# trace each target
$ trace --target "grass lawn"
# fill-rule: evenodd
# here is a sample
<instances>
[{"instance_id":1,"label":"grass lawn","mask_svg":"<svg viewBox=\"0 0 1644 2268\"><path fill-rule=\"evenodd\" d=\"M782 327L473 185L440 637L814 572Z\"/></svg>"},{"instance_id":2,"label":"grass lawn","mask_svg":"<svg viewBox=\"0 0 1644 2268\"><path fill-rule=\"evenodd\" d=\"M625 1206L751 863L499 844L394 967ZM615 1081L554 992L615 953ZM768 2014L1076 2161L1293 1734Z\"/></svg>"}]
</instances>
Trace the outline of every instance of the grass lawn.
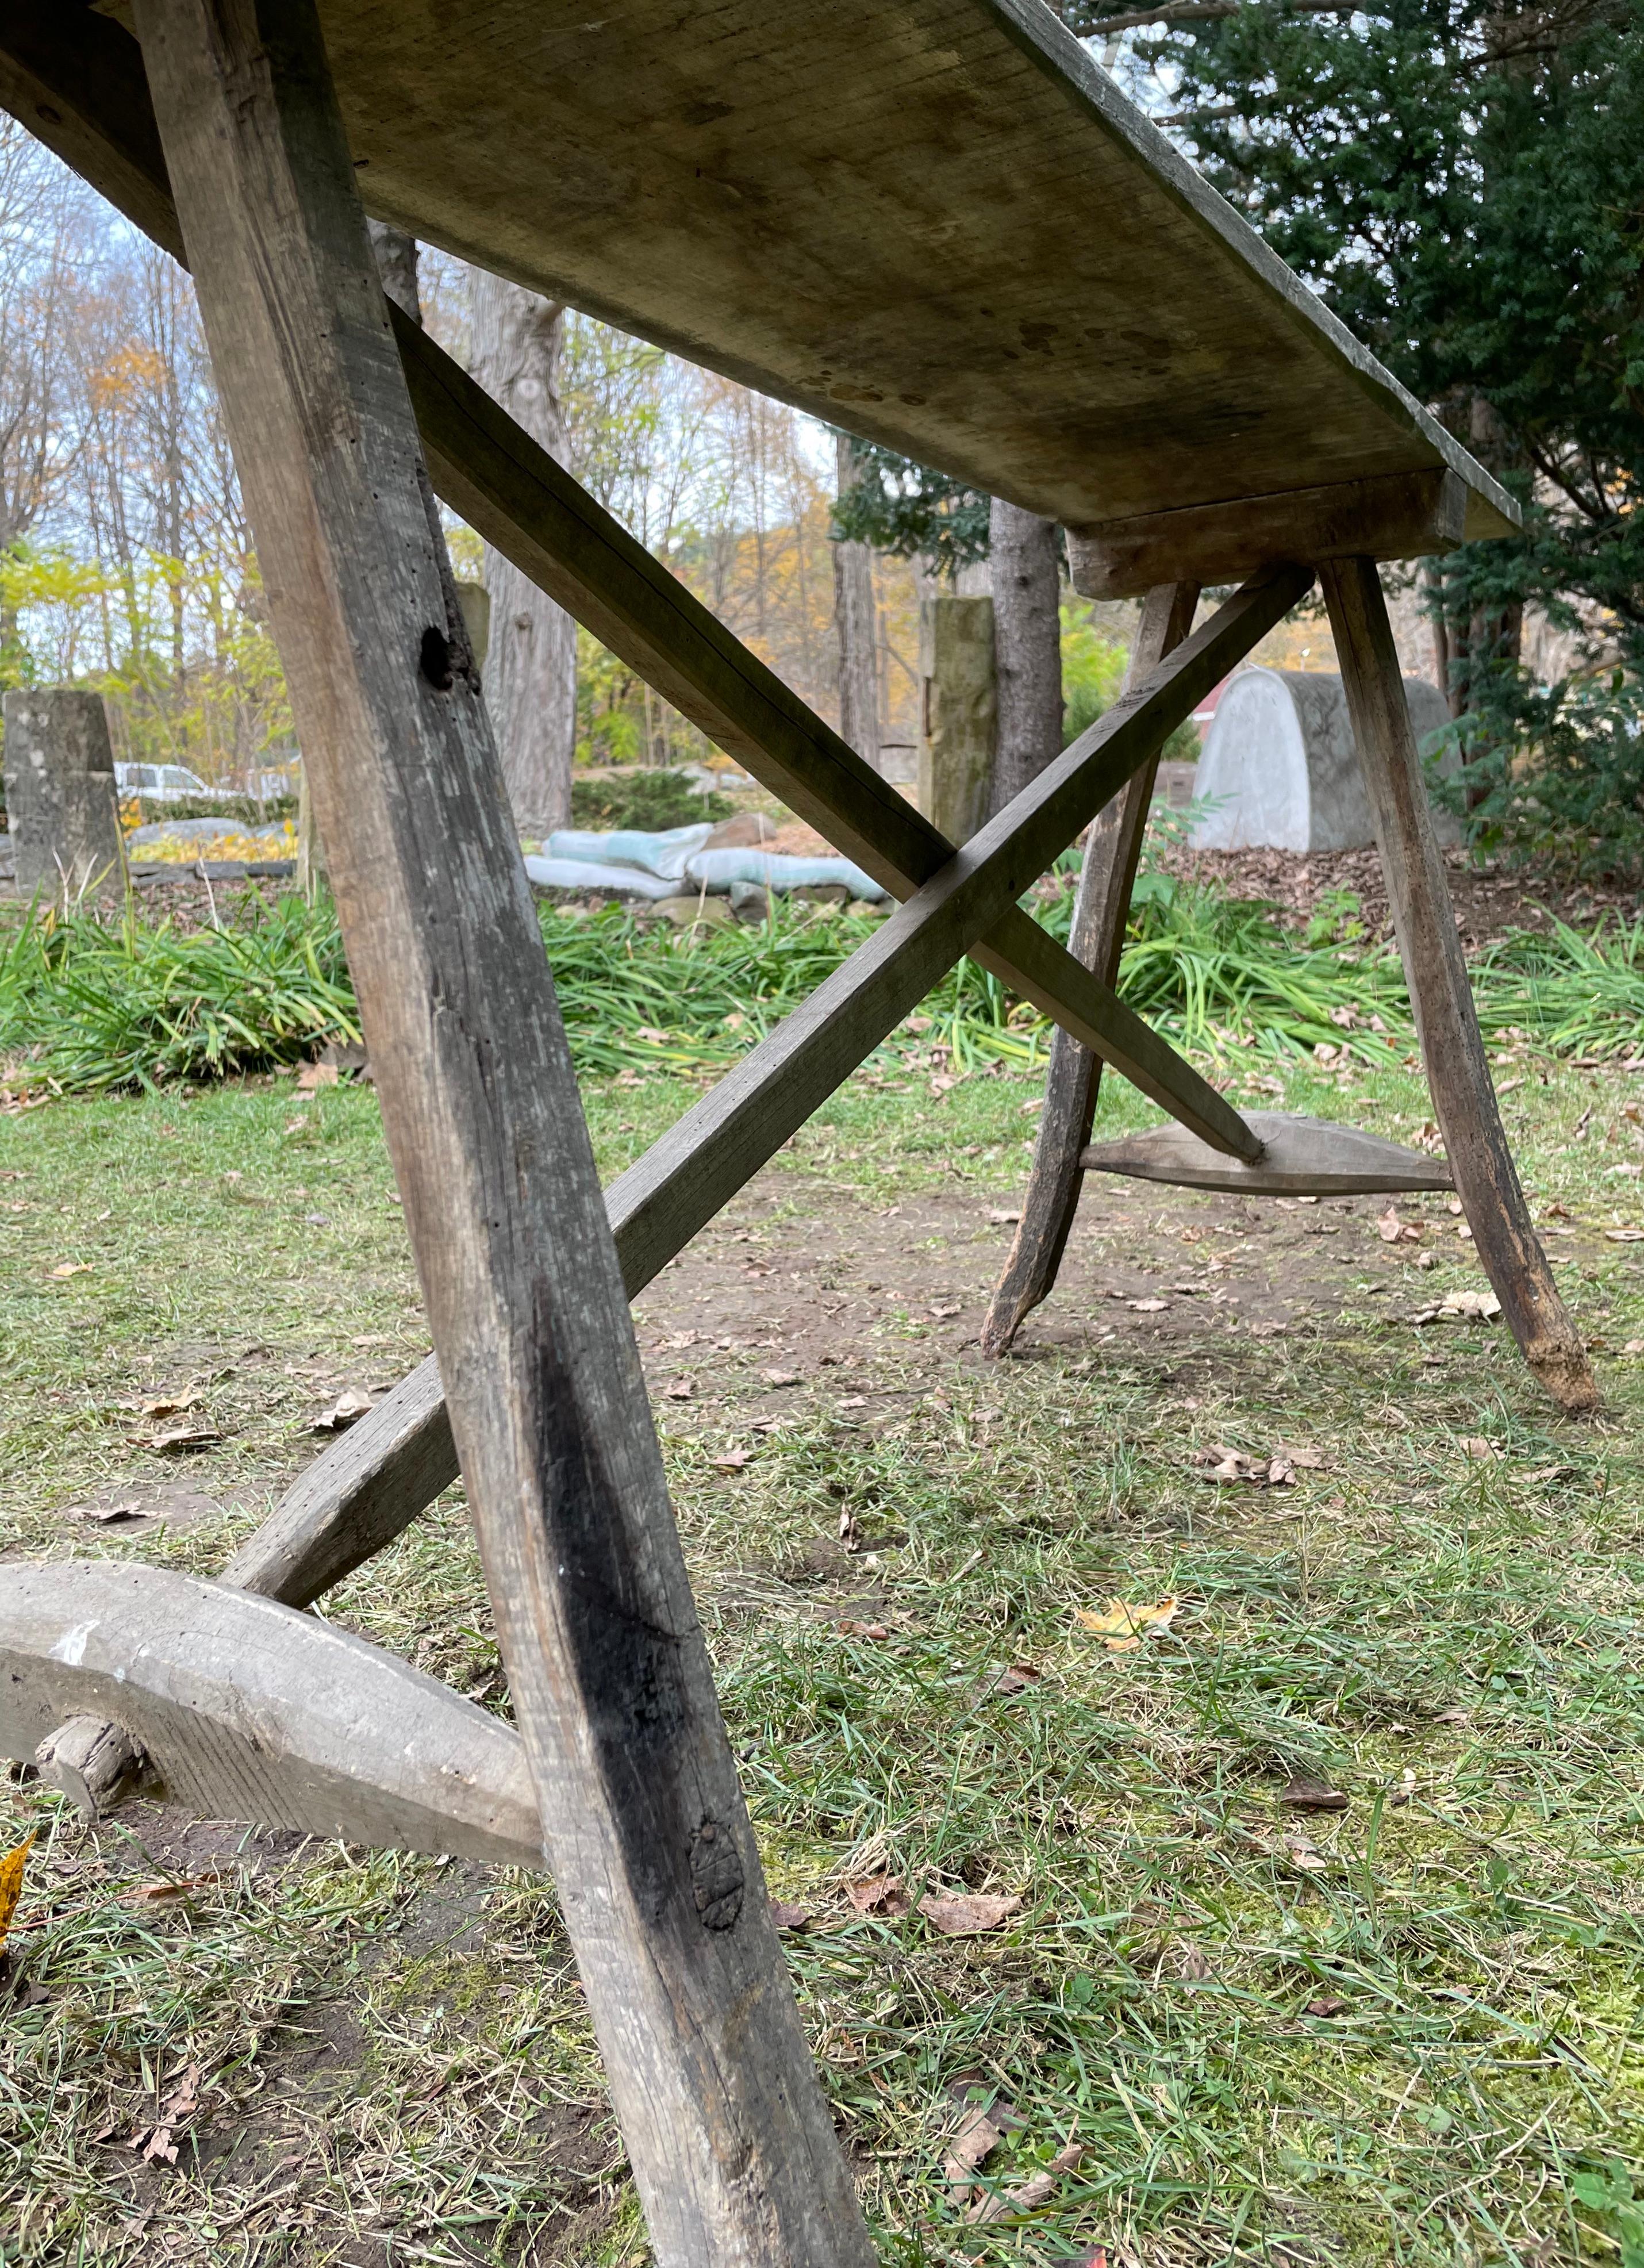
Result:
<instances>
[{"instance_id":1,"label":"grass lawn","mask_svg":"<svg viewBox=\"0 0 1644 2268\"><path fill-rule=\"evenodd\" d=\"M1410 1320L1481 1278L1442 1199L1400 1206L1416 1237L1383 1238L1376 1199L1308 1208L1093 1183L1059 1290L1004 1366L982 1366L973 1342L1027 1159L1037 1075L858 1077L637 1307L686 1541L774 1891L811 1918L785 1941L819 2061L886 2261L1208 2263L1644 2264L1644 1816L1639 1416L1644 1247L1604 1233L1642 1220L1644 1079L1521 1057L1506 1107L1526 1177L1607 1395L1598 1422L1560 1421L1495 1325ZM33 2263L642 2263L647 2256L551 1890L539 1879L194 1823L144 1803L94 1833L38 1784L0 1787L0 1848L35 1834L0 2006L0 2259ZM130 1553L209 1573L316 1448L309 1424L343 1386L388 1382L427 1346L371 1091L271 1079L194 1094L61 1103L0 1118L5 1336L0 1557ZM495 1708L507 1703L459 1492L323 1608ZM1245 1096L1414 1137L1426 1094L1408 1072L1273 1072L1263 1057ZM701 1090L659 1078L588 1088L603 1169L620 1169ZM943 1889L1020 1899L994 1930L947 1938L916 1907ZM188 1398L209 1440L169 1456L135 1444L144 1400ZM1173 1599L1175 1620L1117 1652L1076 1611ZM979 2108L999 2137L964 2191L943 2161ZM1283 1447L1311 1453L1283 1485L1208 1476ZM97 1521L77 1506L169 1505L170 1519ZM1151 1115L1113 1086L1104 1129ZM1299 1781L1340 1795L1345 1808L1287 1802Z\"/></svg>"}]
</instances>

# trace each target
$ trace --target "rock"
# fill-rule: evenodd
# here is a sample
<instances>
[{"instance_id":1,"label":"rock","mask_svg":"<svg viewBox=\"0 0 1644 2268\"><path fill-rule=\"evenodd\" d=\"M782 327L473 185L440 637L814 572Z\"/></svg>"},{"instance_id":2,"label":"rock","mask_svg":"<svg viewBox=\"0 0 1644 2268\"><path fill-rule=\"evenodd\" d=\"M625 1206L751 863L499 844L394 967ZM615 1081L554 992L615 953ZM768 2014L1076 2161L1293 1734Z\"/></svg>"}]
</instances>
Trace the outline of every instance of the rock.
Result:
<instances>
[{"instance_id":1,"label":"rock","mask_svg":"<svg viewBox=\"0 0 1644 2268\"><path fill-rule=\"evenodd\" d=\"M709 850L757 847L774 842L778 831L774 821L763 813L737 814L716 826L702 847Z\"/></svg>"},{"instance_id":2,"label":"rock","mask_svg":"<svg viewBox=\"0 0 1644 2268\"><path fill-rule=\"evenodd\" d=\"M1272 847L1301 853L1366 847L1374 842L1373 826L1339 676L1328 674L1253 667L1237 673L1225 687L1206 737L1194 784L1195 799L1205 808L1190 833L1193 848L1215 850ZM1444 696L1426 680L1406 676L1404 682L1419 745L1450 721ZM1447 813L1434 814L1441 841L1459 840L1458 823Z\"/></svg>"},{"instance_id":3,"label":"rock","mask_svg":"<svg viewBox=\"0 0 1644 2268\"><path fill-rule=\"evenodd\" d=\"M732 911L725 898L692 894L664 898L653 902L644 911L647 919L664 919L681 928L688 928L699 924L711 926L727 924L733 919Z\"/></svg>"}]
</instances>

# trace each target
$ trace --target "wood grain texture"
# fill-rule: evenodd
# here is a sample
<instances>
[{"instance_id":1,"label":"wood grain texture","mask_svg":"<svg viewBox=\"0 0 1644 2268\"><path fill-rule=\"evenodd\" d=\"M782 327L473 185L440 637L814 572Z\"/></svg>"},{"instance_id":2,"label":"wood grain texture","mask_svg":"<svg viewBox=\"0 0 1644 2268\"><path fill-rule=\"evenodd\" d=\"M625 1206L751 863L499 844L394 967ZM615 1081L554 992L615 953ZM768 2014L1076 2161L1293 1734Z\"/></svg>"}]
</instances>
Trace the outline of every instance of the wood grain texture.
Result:
<instances>
[{"instance_id":1,"label":"wood grain texture","mask_svg":"<svg viewBox=\"0 0 1644 2268\"><path fill-rule=\"evenodd\" d=\"M1068 526L1091 526L1158 511L1450 464L1468 482L1471 536L1508 531L1516 507L1170 145L1039 0L848 0L781 22L752 0L724 0L690 39L663 0L637 0L597 25L561 0L451 0L439 9L385 9L379 0L327 0L321 11L363 195L375 215L549 298L561 299ZM119 27L59 0L9 0L20 48L55 15L72 40L122 41ZM25 119L71 157L72 118Z\"/></svg>"},{"instance_id":2,"label":"wood grain texture","mask_svg":"<svg viewBox=\"0 0 1644 2268\"><path fill-rule=\"evenodd\" d=\"M112 1723L99 1715L75 1715L40 1741L32 1759L42 1779L70 1796L87 1820L97 1821L116 1808L142 1781L148 1765L147 1750L123 1726Z\"/></svg>"},{"instance_id":3,"label":"wood grain texture","mask_svg":"<svg viewBox=\"0 0 1644 2268\"><path fill-rule=\"evenodd\" d=\"M658 2262L866 2268L871 2253L794 2005L686 1578L574 1075L361 211L315 16L305 0L141 0L137 18L169 169L323 833L376 1081L554 1874Z\"/></svg>"},{"instance_id":4,"label":"wood grain texture","mask_svg":"<svg viewBox=\"0 0 1644 2268\"><path fill-rule=\"evenodd\" d=\"M1135 595L1171 577L1192 575L1202 585L1242 581L1285 559L1360 556L1395 560L1454 549L1464 539L1468 490L1458 473L1435 468L1244 498L1187 510L1157 512L1068 534L1069 577L1075 590L1095 600Z\"/></svg>"},{"instance_id":5,"label":"wood grain texture","mask_svg":"<svg viewBox=\"0 0 1644 2268\"><path fill-rule=\"evenodd\" d=\"M1582 1410L1596 1406L1596 1390L1582 1342L1561 1301L1530 1217L1506 1137L1480 1034L1377 571L1369 558L1325 563L1321 573L1356 743L1362 763L1395 927L1438 1123L1478 1253L1510 1327L1535 1374L1566 1410Z\"/></svg>"},{"instance_id":6,"label":"wood grain texture","mask_svg":"<svg viewBox=\"0 0 1644 2268\"><path fill-rule=\"evenodd\" d=\"M189 1576L139 1564L99 1561L0 1566L0 1756L32 1760L49 1740L59 1755L40 1770L82 1800L71 1779L91 1761L104 1806L119 1799L96 1759L136 1747L169 1794L203 1817L232 1819L379 1847L396 1847L540 1868L543 1832L522 1742L512 1727L387 1652L318 1618Z\"/></svg>"},{"instance_id":7,"label":"wood grain texture","mask_svg":"<svg viewBox=\"0 0 1644 2268\"><path fill-rule=\"evenodd\" d=\"M1256 1111L1251 1122L1263 1139L1262 1155L1252 1163L1225 1158L1178 1127L1166 1125L1083 1150L1080 1167L1179 1186L1255 1195L1313 1195L1388 1194L1449 1189L1453 1182L1446 1161L1348 1126L1292 1114Z\"/></svg>"},{"instance_id":8,"label":"wood grain texture","mask_svg":"<svg viewBox=\"0 0 1644 2268\"><path fill-rule=\"evenodd\" d=\"M984 1321L980 1341L983 1356L997 1359L1009 1350L1025 1315L1047 1296L1056 1279L1082 1189L1080 1155L1090 1138L1099 1091L1101 1057L1060 1027L1052 1040L1044 1107L1037 1131L1033 1160L1012 1249ZM1109 985L1116 985L1132 891L1156 777L1158 748L1099 816L1087 841L1068 943L1071 955ZM1190 633L1200 592L1196 584L1171 582L1149 592L1133 644L1126 686L1141 681Z\"/></svg>"}]
</instances>

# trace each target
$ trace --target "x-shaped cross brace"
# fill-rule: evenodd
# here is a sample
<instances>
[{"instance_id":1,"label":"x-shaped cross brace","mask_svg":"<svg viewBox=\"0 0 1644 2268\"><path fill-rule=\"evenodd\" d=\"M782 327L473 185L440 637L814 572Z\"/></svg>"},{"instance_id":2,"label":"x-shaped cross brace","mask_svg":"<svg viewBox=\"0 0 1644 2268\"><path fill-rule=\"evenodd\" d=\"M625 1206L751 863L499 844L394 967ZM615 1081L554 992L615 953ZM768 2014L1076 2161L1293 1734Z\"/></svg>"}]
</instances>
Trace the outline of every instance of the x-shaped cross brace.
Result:
<instances>
[{"instance_id":1,"label":"x-shaped cross brace","mask_svg":"<svg viewBox=\"0 0 1644 2268\"><path fill-rule=\"evenodd\" d=\"M1260 1153L1259 1138L1196 1071L1017 905L1016 900L1200 701L1311 586L1311 571L1295 566L1241 590L958 851L645 550L419 328L392 311L435 490L491 543L804 818L905 900L894 916L606 1191L607 1211L630 1298L654 1278L967 951L1217 1150L1248 1160ZM436 1360L430 1356L305 1475L224 1570L224 1580L305 1606L391 1541L459 1473Z\"/></svg>"},{"instance_id":2,"label":"x-shaped cross brace","mask_svg":"<svg viewBox=\"0 0 1644 2268\"><path fill-rule=\"evenodd\" d=\"M1217 1150L1248 1160L1262 1147L1250 1127L1198 1072L1016 905L1017 899L1201 699L1311 585L1311 571L1295 566L1241 591L958 852L633 539L422 331L389 307L434 489L492 544L797 813L906 902L894 916L607 1192L607 1209L630 1297L651 1279L966 951ZM393 1537L458 1472L436 1364L430 1358L313 1467L227 1570L227 1580L304 1605ZM114 26L18 0L0 0L0 99L177 258L187 257L138 51Z\"/></svg>"}]
</instances>

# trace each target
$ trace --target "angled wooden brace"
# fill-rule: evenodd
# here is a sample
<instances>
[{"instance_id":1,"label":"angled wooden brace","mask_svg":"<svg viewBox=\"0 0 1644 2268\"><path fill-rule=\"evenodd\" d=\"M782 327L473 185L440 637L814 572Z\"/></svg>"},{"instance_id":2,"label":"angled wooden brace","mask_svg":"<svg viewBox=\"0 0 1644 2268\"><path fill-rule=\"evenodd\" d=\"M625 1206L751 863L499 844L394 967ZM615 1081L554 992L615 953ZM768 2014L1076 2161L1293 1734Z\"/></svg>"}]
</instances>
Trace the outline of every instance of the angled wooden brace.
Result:
<instances>
[{"instance_id":1,"label":"angled wooden brace","mask_svg":"<svg viewBox=\"0 0 1644 2268\"><path fill-rule=\"evenodd\" d=\"M1083 1188L1082 1154L1090 1139L1099 1090L1102 1059L1059 1027L1052 1040L1045 1096L1020 1223L981 1331L982 1353L994 1359L1007 1352L1025 1315L1049 1294L1056 1278ZM1156 752L1101 815L1087 838L1068 939L1070 953L1109 984L1116 984L1134 880L1157 775ZM1196 583L1159 584L1147 597L1133 647L1126 684L1145 678L1156 663L1189 635L1200 593Z\"/></svg>"},{"instance_id":2,"label":"angled wooden brace","mask_svg":"<svg viewBox=\"0 0 1644 2268\"><path fill-rule=\"evenodd\" d=\"M1112 795L1241 655L1305 593L1306 572L1289 571L1237 595L1112 709L983 829L605 1193L627 1290L634 1297L824 1101ZM429 1358L307 1471L225 1568L224 1580L297 1605L307 1604L393 1539L458 1472L435 1358Z\"/></svg>"},{"instance_id":3,"label":"angled wooden brace","mask_svg":"<svg viewBox=\"0 0 1644 2268\"><path fill-rule=\"evenodd\" d=\"M481 1555L550 1862L659 2268L867 2268L872 2252L801 2024L697 1620L572 1065L373 261L317 17L310 0L137 0L143 46L222 401L319 813L407 1227L447 1384Z\"/></svg>"}]
</instances>

